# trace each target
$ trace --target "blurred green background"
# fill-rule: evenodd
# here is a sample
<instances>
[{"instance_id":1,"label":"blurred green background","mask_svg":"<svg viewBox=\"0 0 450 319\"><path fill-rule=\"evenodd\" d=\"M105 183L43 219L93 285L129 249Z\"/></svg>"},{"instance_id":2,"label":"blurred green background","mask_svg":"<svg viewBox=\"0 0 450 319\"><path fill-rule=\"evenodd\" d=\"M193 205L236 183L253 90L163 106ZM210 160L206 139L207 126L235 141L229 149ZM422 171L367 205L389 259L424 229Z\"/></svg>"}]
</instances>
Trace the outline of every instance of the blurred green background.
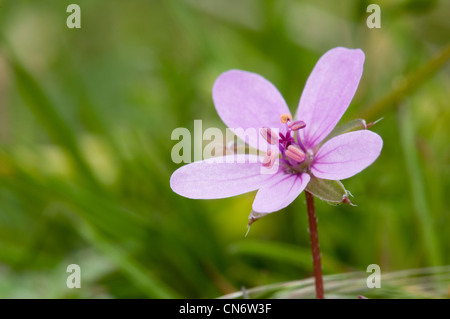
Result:
<instances>
[{"instance_id":1,"label":"blurred green background","mask_svg":"<svg viewBox=\"0 0 450 319\"><path fill-rule=\"evenodd\" d=\"M368 264L380 264L382 272L449 264L450 260L450 219L448 197L450 186L450 146L449 69L450 1L377 1L381 8L381 29L369 29L366 25L368 1L209 0L115 1L0 0L0 298L214 298L241 289L311 277L312 269L304 195L287 208L255 223L248 236L244 237L254 193L227 199L206 201L185 199L173 193L168 184L172 172L180 166L171 162L172 130L179 126L193 129L194 119L203 119L203 127L224 127L213 106L210 88L220 72L235 68L259 73L276 85L294 113L305 82L318 58L332 47L362 48L366 55L365 69L356 96L341 122L361 117L369 121L385 118L372 129L383 137L384 147L379 159L363 172L343 183L353 193L355 206L332 206L316 200L324 274L334 274L367 269ZM71 2L81 6L81 29L66 28L66 8ZM82 276L82 289L67 289L68 264L79 264Z\"/></svg>"}]
</instances>

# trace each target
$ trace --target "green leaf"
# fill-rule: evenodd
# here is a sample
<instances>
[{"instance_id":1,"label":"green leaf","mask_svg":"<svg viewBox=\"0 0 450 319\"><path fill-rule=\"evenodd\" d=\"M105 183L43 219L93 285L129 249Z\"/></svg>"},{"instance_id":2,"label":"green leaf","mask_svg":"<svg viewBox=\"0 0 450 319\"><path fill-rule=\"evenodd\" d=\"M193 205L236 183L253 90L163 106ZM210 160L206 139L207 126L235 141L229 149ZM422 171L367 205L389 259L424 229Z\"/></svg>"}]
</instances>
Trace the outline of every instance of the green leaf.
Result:
<instances>
[{"instance_id":1,"label":"green leaf","mask_svg":"<svg viewBox=\"0 0 450 319\"><path fill-rule=\"evenodd\" d=\"M306 189L308 191L320 199L328 202L332 204L339 204L345 202L352 204L348 198L349 192L345 188L343 184L339 181L319 179L314 177L312 177Z\"/></svg>"}]
</instances>

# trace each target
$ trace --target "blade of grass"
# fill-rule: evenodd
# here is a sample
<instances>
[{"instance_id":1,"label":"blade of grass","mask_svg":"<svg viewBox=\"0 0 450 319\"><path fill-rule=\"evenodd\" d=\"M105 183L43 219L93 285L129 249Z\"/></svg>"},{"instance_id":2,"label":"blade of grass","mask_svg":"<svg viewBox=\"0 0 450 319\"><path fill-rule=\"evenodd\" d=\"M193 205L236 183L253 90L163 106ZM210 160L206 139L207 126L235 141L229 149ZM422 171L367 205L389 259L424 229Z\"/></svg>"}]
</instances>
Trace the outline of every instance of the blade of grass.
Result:
<instances>
[{"instance_id":1,"label":"blade of grass","mask_svg":"<svg viewBox=\"0 0 450 319\"><path fill-rule=\"evenodd\" d=\"M400 108L398 113L399 117L399 127L401 142L405 159L406 169L410 178L411 193L414 210L419 221L420 231L423 238L424 252L427 257L429 265L434 266L442 264L442 259L440 253L439 244L433 224L433 217L428 207L425 190L424 182L421 173L420 165L414 139L414 124L409 106L404 104Z\"/></svg>"},{"instance_id":2,"label":"blade of grass","mask_svg":"<svg viewBox=\"0 0 450 319\"><path fill-rule=\"evenodd\" d=\"M434 57L412 74L407 77L399 86L381 98L362 110L358 116L365 119L373 119L381 116L386 109L393 106L397 106L407 95L413 92L426 80L440 70L445 63L450 59L450 44L445 47Z\"/></svg>"},{"instance_id":3,"label":"blade of grass","mask_svg":"<svg viewBox=\"0 0 450 319\"><path fill-rule=\"evenodd\" d=\"M251 241L247 240L245 241L235 243L228 248L232 254L254 256L290 264L309 271L311 270L311 253L309 248L300 249L300 248L294 245L290 245L281 243L273 242ZM333 260L327 256L323 256L323 263L324 271L329 272L338 272L343 270L345 268L338 262Z\"/></svg>"},{"instance_id":4,"label":"blade of grass","mask_svg":"<svg viewBox=\"0 0 450 319\"><path fill-rule=\"evenodd\" d=\"M95 247L102 251L114 262L119 266L135 285L139 288L150 298L180 298L180 296L162 282L161 283L153 273L131 257L130 257L118 247L110 243L106 240L90 225L83 220L79 218L73 221L79 225L78 229L81 235Z\"/></svg>"},{"instance_id":5,"label":"blade of grass","mask_svg":"<svg viewBox=\"0 0 450 319\"><path fill-rule=\"evenodd\" d=\"M85 187L76 186L63 180L52 179L46 180L28 173L21 168L12 158L5 154L1 154L0 163L10 167L10 174L0 174L0 185L4 186L13 191L26 201L33 203L33 200L42 203L60 202L75 208L82 218L96 226L97 230L101 230L102 232L120 240L133 238L141 240L145 237L146 232L150 230L155 231L155 227L149 222L141 216L124 208L116 202L107 197L102 196L84 188Z\"/></svg>"},{"instance_id":6,"label":"blade of grass","mask_svg":"<svg viewBox=\"0 0 450 319\"><path fill-rule=\"evenodd\" d=\"M75 134L70 128L63 118L58 112L56 107L47 95L38 82L14 56L10 53L9 61L15 74L17 85L26 104L35 115L41 122L51 138L69 152L78 168L86 178L89 183L98 190L101 188L97 179L83 156L76 139Z\"/></svg>"}]
</instances>

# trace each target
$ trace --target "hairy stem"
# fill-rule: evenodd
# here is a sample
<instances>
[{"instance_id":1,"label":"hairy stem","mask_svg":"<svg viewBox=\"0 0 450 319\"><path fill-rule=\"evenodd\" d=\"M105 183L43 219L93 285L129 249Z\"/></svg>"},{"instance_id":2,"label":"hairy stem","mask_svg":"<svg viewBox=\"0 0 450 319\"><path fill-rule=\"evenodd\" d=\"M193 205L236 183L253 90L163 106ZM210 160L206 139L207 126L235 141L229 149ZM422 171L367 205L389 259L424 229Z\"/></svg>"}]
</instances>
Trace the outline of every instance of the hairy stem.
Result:
<instances>
[{"instance_id":1,"label":"hairy stem","mask_svg":"<svg viewBox=\"0 0 450 319\"><path fill-rule=\"evenodd\" d=\"M309 229L313 259L313 264L315 281L316 293L316 299L324 299L324 293L322 273L321 258L318 235L317 221L316 217L315 212L314 198L312 194L307 191L305 191L307 206L308 215L309 223Z\"/></svg>"}]
</instances>

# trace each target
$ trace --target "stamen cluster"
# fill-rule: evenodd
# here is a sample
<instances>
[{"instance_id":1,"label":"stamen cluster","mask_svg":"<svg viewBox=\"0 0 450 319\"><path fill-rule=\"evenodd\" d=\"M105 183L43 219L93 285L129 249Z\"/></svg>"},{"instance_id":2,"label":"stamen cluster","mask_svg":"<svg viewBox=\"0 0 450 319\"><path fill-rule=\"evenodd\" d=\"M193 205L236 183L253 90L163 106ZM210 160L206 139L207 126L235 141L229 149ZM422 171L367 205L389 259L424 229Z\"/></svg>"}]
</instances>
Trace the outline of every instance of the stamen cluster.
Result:
<instances>
[{"instance_id":1,"label":"stamen cluster","mask_svg":"<svg viewBox=\"0 0 450 319\"><path fill-rule=\"evenodd\" d=\"M277 134L272 129L265 127L261 128L260 132L263 138L271 145L278 145L278 150L274 149L270 149L263 160L262 165L268 168L272 167L277 158L286 168L286 172L291 173L298 172L298 168L305 162L306 156L306 150L299 138L297 132L307 126L303 121L292 121L290 114L283 114L281 117L281 123L286 125L286 133L284 134L280 132Z\"/></svg>"}]
</instances>

